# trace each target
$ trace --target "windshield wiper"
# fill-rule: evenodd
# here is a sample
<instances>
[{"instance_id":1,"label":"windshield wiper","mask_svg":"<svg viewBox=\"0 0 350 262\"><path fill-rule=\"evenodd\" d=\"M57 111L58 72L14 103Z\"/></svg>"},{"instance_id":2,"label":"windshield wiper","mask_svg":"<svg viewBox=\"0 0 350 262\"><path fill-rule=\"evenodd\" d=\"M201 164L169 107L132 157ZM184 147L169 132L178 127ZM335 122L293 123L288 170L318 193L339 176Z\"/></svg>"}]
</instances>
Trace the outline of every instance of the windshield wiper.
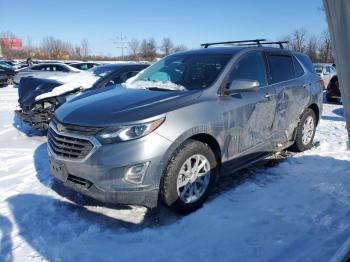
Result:
<instances>
[{"instance_id":1,"label":"windshield wiper","mask_svg":"<svg viewBox=\"0 0 350 262\"><path fill-rule=\"evenodd\" d=\"M147 90L156 91L172 91L177 92L175 91L180 91L182 90L177 90L164 88L154 87L150 87L146 88Z\"/></svg>"}]
</instances>

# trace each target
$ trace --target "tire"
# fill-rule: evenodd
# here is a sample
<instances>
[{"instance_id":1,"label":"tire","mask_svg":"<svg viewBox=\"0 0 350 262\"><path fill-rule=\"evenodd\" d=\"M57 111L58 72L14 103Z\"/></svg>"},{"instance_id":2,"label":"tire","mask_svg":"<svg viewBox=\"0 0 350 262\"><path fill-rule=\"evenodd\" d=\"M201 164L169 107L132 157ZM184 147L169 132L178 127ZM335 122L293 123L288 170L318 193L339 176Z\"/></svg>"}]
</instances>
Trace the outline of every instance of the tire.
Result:
<instances>
[{"instance_id":1,"label":"tire","mask_svg":"<svg viewBox=\"0 0 350 262\"><path fill-rule=\"evenodd\" d=\"M13 79L13 77L9 77L7 80L7 85L13 85L14 84Z\"/></svg>"},{"instance_id":2,"label":"tire","mask_svg":"<svg viewBox=\"0 0 350 262\"><path fill-rule=\"evenodd\" d=\"M311 148L313 144L313 141L316 129L316 116L315 112L311 109L307 108L301 116L300 121L296 130L296 135L294 143L290 148L291 151L298 152L302 152L307 150ZM304 132L304 130L309 134L305 136L303 136ZM312 121L312 123L309 122Z\"/></svg>"},{"instance_id":3,"label":"tire","mask_svg":"<svg viewBox=\"0 0 350 262\"><path fill-rule=\"evenodd\" d=\"M201 207L202 205L208 197L215 183L219 171L216 158L213 152L207 144L194 140L188 140L177 149L166 167L165 172L161 180L160 193L163 203L176 213L189 213ZM194 171L193 174L189 171L184 172L189 166L194 167L198 160L199 166L203 166L203 168L199 170L197 168L197 174L200 173L199 177L196 176ZM206 170L210 170L210 172L205 172ZM181 187L182 183L185 186Z\"/></svg>"},{"instance_id":4,"label":"tire","mask_svg":"<svg viewBox=\"0 0 350 262\"><path fill-rule=\"evenodd\" d=\"M327 102L332 103L338 102L338 99L334 98L332 98L332 97L327 95L326 98L327 98Z\"/></svg>"}]
</instances>

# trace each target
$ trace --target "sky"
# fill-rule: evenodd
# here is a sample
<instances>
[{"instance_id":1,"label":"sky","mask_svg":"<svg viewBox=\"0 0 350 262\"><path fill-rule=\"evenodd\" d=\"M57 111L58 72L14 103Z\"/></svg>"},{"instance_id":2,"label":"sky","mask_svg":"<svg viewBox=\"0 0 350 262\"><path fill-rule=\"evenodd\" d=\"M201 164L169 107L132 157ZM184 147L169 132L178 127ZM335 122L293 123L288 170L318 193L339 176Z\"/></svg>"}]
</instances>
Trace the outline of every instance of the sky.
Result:
<instances>
[{"instance_id":1,"label":"sky","mask_svg":"<svg viewBox=\"0 0 350 262\"><path fill-rule=\"evenodd\" d=\"M127 37L126 42L134 38L139 39L154 37L159 46L163 37L170 37L174 44L183 44L189 48L197 48L202 42L224 41L245 39L266 38L270 40L275 40L287 35L296 29L303 28L315 36L328 28L322 8L322 0L291 0L287 1L275 0L169 0L134 0L130 1L108 0L91 1L83 0L57 0L51 1L45 0L0 0L0 31L11 31L26 42L29 38L33 44L39 45L44 37L53 36L75 44L80 44L82 38L88 38L91 53L98 55L121 55L121 50L117 48L117 38L121 33Z\"/></svg>"}]
</instances>

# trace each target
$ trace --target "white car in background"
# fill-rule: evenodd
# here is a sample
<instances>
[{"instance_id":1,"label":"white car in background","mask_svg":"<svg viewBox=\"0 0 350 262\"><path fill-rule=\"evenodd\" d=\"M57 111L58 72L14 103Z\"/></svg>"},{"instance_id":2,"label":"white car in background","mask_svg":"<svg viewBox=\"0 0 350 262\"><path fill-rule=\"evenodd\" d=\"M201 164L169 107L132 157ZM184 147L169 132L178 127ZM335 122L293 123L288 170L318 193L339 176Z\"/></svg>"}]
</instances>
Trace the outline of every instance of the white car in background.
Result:
<instances>
[{"instance_id":1,"label":"white car in background","mask_svg":"<svg viewBox=\"0 0 350 262\"><path fill-rule=\"evenodd\" d=\"M337 76L337 73L336 68L331 65L325 64L314 64L316 73L320 76L324 83L324 89L327 89L330 82L333 77Z\"/></svg>"},{"instance_id":2,"label":"white car in background","mask_svg":"<svg viewBox=\"0 0 350 262\"><path fill-rule=\"evenodd\" d=\"M66 76L82 72L82 71L71 66L61 63L42 63L44 64L40 64L32 66L33 67L23 69L18 71L14 78L14 82L17 86L18 85L22 77L27 77L46 78L56 76Z\"/></svg>"}]
</instances>

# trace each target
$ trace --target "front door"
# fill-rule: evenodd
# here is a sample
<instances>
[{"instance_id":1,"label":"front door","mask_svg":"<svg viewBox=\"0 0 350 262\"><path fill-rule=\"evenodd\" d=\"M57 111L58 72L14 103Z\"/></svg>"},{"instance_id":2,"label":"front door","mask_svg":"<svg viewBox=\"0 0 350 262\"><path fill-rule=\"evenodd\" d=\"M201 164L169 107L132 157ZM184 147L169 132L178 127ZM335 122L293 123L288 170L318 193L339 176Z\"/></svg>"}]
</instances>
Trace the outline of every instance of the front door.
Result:
<instances>
[{"instance_id":1,"label":"front door","mask_svg":"<svg viewBox=\"0 0 350 262\"><path fill-rule=\"evenodd\" d=\"M260 52L253 52L245 55L234 65L229 77L229 83L235 80L249 80L258 81L260 85L259 89L254 91L243 91L223 96L225 107L225 122L226 134L225 147L228 159L247 154L265 153L271 151L271 140L272 134L271 132L275 114L276 104L275 92L274 88L268 85L264 55Z\"/></svg>"}]
</instances>

